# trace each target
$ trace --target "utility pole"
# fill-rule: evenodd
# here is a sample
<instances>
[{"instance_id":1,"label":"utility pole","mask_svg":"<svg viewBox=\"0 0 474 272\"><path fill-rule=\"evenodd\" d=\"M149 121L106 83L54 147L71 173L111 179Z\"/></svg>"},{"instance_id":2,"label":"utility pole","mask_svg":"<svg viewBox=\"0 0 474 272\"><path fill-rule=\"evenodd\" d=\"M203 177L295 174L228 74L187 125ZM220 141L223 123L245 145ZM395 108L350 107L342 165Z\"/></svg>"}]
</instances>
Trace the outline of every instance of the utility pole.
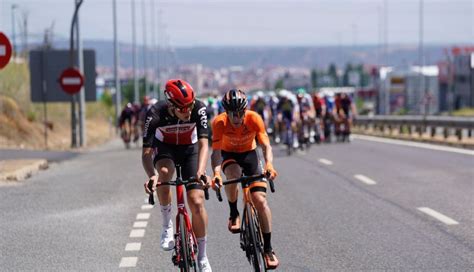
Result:
<instances>
[{"instance_id":1,"label":"utility pole","mask_svg":"<svg viewBox=\"0 0 474 272\"><path fill-rule=\"evenodd\" d=\"M71 24L70 35L70 67L75 67L75 62L78 60L74 56L74 33L75 25L77 21L77 16L79 9L83 2L83 0L75 0L75 8ZM76 102L77 98L76 95L72 95L71 98L71 147L76 149L77 145L77 123Z\"/></svg>"},{"instance_id":2,"label":"utility pole","mask_svg":"<svg viewBox=\"0 0 474 272\"><path fill-rule=\"evenodd\" d=\"M424 107L423 111L425 116L429 114L429 104L430 102L428 96L428 88L425 87L423 68L424 66L424 55L423 32L424 28L423 21L423 14L424 2L425 1L421 0L419 2L419 64L420 68L419 75L419 90L418 90L421 94L422 98L421 100L423 105L424 102Z\"/></svg>"},{"instance_id":3,"label":"utility pole","mask_svg":"<svg viewBox=\"0 0 474 272\"><path fill-rule=\"evenodd\" d=\"M384 50L383 57L385 66L388 66L389 62L388 53L388 28L389 30L388 21L388 0L384 0ZM387 83L388 82L384 82L384 96L385 110L385 114L389 115L391 113L390 110L390 96L389 87Z\"/></svg>"},{"instance_id":4,"label":"utility pole","mask_svg":"<svg viewBox=\"0 0 474 272\"><path fill-rule=\"evenodd\" d=\"M143 63L144 75L145 91L145 95L148 95L149 91L149 83L147 77L148 64L147 61L148 56L147 41L147 31L146 10L146 0L142 0L142 20L143 40ZM139 101L134 101L137 102Z\"/></svg>"},{"instance_id":5,"label":"utility pole","mask_svg":"<svg viewBox=\"0 0 474 272\"><path fill-rule=\"evenodd\" d=\"M151 2L151 57L150 55L152 69L153 73L152 87L153 95L154 98L157 98L157 76L158 72L157 68L156 55L158 54L157 50L156 41L156 22L155 17L156 19L155 8L155 0L150 0Z\"/></svg>"},{"instance_id":6,"label":"utility pole","mask_svg":"<svg viewBox=\"0 0 474 272\"><path fill-rule=\"evenodd\" d=\"M85 118L86 111L85 104L86 106L85 97L85 90L84 86L80 89L79 98L79 146L82 147L86 145L87 143L86 131ZM77 58L78 56L78 65L80 73L84 75L83 51L83 46L82 41L80 35L80 29L79 12L78 10L76 21L76 40L78 53ZM75 0L75 4L77 5L84 0Z\"/></svg>"},{"instance_id":7,"label":"utility pole","mask_svg":"<svg viewBox=\"0 0 474 272\"><path fill-rule=\"evenodd\" d=\"M117 13L116 0L113 0L113 25L114 47L114 68L115 90L115 118L114 120L115 124L118 124L118 119L120 114L121 108L121 88L120 79L118 73L118 69L120 61L119 56L119 49L117 31Z\"/></svg>"},{"instance_id":8,"label":"utility pole","mask_svg":"<svg viewBox=\"0 0 474 272\"><path fill-rule=\"evenodd\" d=\"M17 48L16 45L16 39L15 22L15 11L18 7L18 5L14 4L12 4L11 7L11 18L12 36L13 54L14 58L16 55Z\"/></svg>"},{"instance_id":9,"label":"utility pole","mask_svg":"<svg viewBox=\"0 0 474 272\"><path fill-rule=\"evenodd\" d=\"M136 28L135 7L135 0L131 0L132 8L132 47L133 55L132 53L133 59L133 67L134 87L134 102L138 102L139 98L139 86L138 82L137 65L137 55L136 34Z\"/></svg>"}]
</instances>

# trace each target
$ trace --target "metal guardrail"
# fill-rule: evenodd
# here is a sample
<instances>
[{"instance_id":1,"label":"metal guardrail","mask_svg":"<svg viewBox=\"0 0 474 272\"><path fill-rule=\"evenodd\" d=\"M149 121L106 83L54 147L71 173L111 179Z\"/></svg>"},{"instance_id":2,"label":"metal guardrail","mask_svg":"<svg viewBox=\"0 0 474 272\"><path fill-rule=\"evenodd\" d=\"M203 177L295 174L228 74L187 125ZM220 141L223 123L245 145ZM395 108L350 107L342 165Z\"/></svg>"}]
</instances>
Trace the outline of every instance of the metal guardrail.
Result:
<instances>
[{"instance_id":1,"label":"metal guardrail","mask_svg":"<svg viewBox=\"0 0 474 272\"><path fill-rule=\"evenodd\" d=\"M463 134L467 134L468 139L472 137L472 132L474 129L474 117L462 117L440 116L394 116L379 115L375 116L358 116L354 122L354 126L359 129L371 129L377 131L384 132L388 131L391 135L394 129L398 129L399 134L411 134L416 131L420 136L429 131L431 137L435 137L438 133L441 130L445 139L451 135L453 130L459 141L463 140Z\"/></svg>"}]
</instances>

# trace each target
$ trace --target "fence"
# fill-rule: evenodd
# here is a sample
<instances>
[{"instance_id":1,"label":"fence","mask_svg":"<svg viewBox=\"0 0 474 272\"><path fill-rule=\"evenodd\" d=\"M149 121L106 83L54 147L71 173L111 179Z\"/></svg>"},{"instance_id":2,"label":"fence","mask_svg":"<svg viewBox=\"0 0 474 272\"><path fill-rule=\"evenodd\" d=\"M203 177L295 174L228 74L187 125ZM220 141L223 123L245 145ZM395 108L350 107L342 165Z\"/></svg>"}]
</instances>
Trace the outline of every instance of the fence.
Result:
<instances>
[{"instance_id":1,"label":"fence","mask_svg":"<svg viewBox=\"0 0 474 272\"><path fill-rule=\"evenodd\" d=\"M468 139L472 139L474 127L474 117L458 117L436 116L386 116L380 115L378 116L358 116L354 123L354 126L357 131L369 131L392 135L396 133L400 135L406 135L410 136L417 134L421 137L427 133L432 138L438 137L441 135L445 140L452 135L456 136L459 142Z\"/></svg>"}]
</instances>

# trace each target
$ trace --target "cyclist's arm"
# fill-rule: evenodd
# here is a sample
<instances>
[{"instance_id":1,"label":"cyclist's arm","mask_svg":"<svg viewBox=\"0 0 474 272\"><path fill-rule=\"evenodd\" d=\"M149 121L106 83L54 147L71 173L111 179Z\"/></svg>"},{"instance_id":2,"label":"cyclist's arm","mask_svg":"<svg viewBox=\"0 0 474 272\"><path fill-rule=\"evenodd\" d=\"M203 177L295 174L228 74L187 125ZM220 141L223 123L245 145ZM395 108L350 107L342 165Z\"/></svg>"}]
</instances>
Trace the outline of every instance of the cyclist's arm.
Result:
<instances>
[{"instance_id":1,"label":"cyclist's arm","mask_svg":"<svg viewBox=\"0 0 474 272\"><path fill-rule=\"evenodd\" d=\"M211 164L213 171L213 175L219 174L221 173L221 169L222 157L221 153L222 143L223 132L222 121L220 121L221 117L220 115L213 120L212 125L213 132L212 137L212 147L213 151L211 155Z\"/></svg>"},{"instance_id":2,"label":"cyclist's arm","mask_svg":"<svg viewBox=\"0 0 474 272\"><path fill-rule=\"evenodd\" d=\"M197 174L199 178L200 175L205 175L206 168L208 157L208 153L209 149L208 144L209 133L208 126L207 113L207 109L204 103L198 100L195 105L199 110L197 112L198 116L196 124L198 137L198 170Z\"/></svg>"},{"instance_id":3,"label":"cyclist's arm","mask_svg":"<svg viewBox=\"0 0 474 272\"><path fill-rule=\"evenodd\" d=\"M153 164L153 148L143 148L142 151L142 164L144 169L146 173L149 178L155 175L155 172Z\"/></svg>"},{"instance_id":4,"label":"cyclist's arm","mask_svg":"<svg viewBox=\"0 0 474 272\"><path fill-rule=\"evenodd\" d=\"M357 110L355 105L352 101L351 106L351 110L354 117L357 117L357 113L358 115Z\"/></svg>"},{"instance_id":5,"label":"cyclist's arm","mask_svg":"<svg viewBox=\"0 0 474 272\"><path fill-rule=\"evenodd\" d=\"M265 162L268 163L273 164L273 156L272 149L263 121L260 116L256 115L254 120L253 123L257 132L257 139L262 148L262 150L264 154Z\"/></svg>"},{"instance_id":6,"label":"cyclist's arm","mask_svg":"<svg viewBox=\"0 0 474 272\"><path fill-rule=\"evenodd\" d=\"M211 155L211 163L214 175L217 173L221 174L221 164L222 160L221 151L222 150L218 149L213 151Z\"/></svg>"},{"instance_id":7,"label":"cyclist's arm","mask_svg":"<svg viewBox=\"0 0 474 272\"><path fill-rule=\"evenodd\" d=\"M199 175L204 175L205 173L207 163L208 155L208 149L209 151L208 143L208 139L206 138L200 138L198 141L198 152L199 156L198 165L198 171Z\"/></svg>"},{"instance_id":8,"label":"cyclist's arm","mask_svg":"<svg viewBox=\"0 0 474 272\"><path fill-rule=\"evenodd\" d=\"M155 175L155 171L153 163L153 149L154 133L158 125L159 120L159 116L152 107L146 114L146 121L144 127L143 137L142 160L142 164L145 171L149 178Z\"/></svg>"}]
</instances>

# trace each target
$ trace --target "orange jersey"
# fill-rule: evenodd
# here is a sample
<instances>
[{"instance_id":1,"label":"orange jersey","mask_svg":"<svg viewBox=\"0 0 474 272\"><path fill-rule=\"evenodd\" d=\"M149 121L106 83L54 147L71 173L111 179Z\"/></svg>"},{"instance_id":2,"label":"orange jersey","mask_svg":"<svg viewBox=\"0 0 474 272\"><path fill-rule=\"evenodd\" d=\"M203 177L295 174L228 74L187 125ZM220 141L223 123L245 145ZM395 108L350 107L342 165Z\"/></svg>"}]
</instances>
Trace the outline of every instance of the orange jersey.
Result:
<instances>
[{"instance_id":1,"label":"orange jersey","mask_svg":"<svg viewBox=\"0 0 474 272\"><path fill-rule=\"evenodd\" d=\"M256 149L256 143L255 138L257 138L260 144L269 144L269 140L264 123L259 114L251 110L247 110L244 117L243 125L238 128L233 127L229 120L226 112L220 114L213 120L212 127L212 148L216 150L220 149L229 152L240 153L250 151Z\"/></svg>"}]
</instances>

